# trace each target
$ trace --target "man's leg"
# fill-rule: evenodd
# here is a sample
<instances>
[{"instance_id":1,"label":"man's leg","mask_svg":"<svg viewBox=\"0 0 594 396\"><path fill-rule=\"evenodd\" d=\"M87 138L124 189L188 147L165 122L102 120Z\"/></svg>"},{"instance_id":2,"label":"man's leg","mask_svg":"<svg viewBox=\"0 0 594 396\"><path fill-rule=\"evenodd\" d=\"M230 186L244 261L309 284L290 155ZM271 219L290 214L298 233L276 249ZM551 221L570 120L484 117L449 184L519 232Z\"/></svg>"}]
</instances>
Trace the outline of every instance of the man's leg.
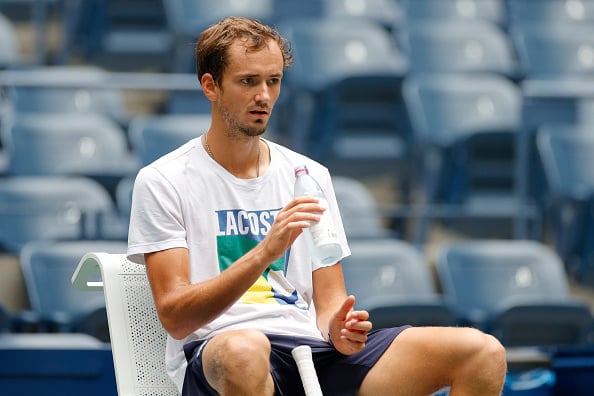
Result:
<instances>
[{"instance_id":1,"label":"man's leg","mask_svg":"<svg viewBox=\"0 0 594 396\"><path fill-rule=\"evenodd\" d=\"M498 340L473 328L437 327L413 327L403 331L393 342L367 375L360 388L359 396L392 395L428 395L446 386L451 386L450 396L469 396L473 395L488 396L500 395L505 378L506 370L505 350Z\"/></svg>"},{"instance_id":2,"label":"man's leg","mask_svg":"<svg viewBox=\"0 0 594 396\"><path fill-rule=\"evenodd\" d=\"M228 331L217 335L208 341L202 352L202 360L205 376L209 384L222 396L236 396L250 395L259 396L274 395L274 383L270 371L270 354L271 348L269 340L263 333L253 330L239 330L237 331Z\"/></svg>"}]
</instances>

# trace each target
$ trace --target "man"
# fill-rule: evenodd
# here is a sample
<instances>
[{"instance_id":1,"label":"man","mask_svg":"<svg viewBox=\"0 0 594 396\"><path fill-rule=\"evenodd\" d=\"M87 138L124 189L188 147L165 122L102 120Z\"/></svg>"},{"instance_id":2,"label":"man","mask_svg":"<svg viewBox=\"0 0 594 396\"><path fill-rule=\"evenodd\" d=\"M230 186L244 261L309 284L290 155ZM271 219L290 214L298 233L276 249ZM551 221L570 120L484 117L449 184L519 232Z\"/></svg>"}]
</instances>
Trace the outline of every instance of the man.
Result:
<instances>
[{"instance_id":1,"label":"man","mask_svg":"<svg viewBox=\"0 0 594 396\"><path fill-rule=\"evenodd\" d=\"M166 360L169 373L184 395L300 395L304 392L290 350L303 343L312 347L316 369L325 395L426 395L450 385L452 395L500 395L506 371L505 351L497 339L471 328L404 327L374 331L367 312L355 309L355 297L346 295L340 262L325 266L311 260L301 232L325 210L312 197L293 198L294 167L305 164L327 194L330 212L337 226L344 257L350 254L327 168L262 137L279 94L284 70L292 61L289 45L275 30L250 19L229 17L202 32L196 48L198 76L204 94L212 104L212 122L209 130L141 170L135 183L129 237L129 259L145 263L159 317L168 334Z\"/></svg>"}]
</instances>

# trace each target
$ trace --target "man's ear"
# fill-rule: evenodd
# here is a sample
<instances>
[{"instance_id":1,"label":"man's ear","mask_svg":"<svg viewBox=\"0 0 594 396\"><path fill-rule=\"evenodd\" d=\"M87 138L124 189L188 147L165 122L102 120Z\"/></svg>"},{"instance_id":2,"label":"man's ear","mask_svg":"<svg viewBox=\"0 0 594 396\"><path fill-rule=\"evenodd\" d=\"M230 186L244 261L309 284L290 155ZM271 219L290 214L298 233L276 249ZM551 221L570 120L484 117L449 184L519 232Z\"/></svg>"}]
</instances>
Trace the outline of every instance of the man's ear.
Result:
<instances>
[{"instance_id":1,"label":"man's ear","mask_svg":"<svg viewBox=\"0 0 594 396\"><path fill-rule=\"evenodd\" d=\"M217 86L212 75L209 73L204 73L200 81L201 83L202 90L207 99L214 102L217 98Z\"/></svg>"}]
</instances>

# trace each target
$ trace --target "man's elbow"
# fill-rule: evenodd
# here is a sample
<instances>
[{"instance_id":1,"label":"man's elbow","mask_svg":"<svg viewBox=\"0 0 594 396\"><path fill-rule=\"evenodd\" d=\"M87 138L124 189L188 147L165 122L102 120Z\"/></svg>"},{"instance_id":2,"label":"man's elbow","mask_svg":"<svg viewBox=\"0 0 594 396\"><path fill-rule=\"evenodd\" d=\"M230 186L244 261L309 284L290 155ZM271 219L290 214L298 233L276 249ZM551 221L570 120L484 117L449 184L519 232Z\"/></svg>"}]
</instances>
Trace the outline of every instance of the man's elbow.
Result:
<instances>
[{"instance_id":1,"label":"man's elbow","mask_svg":"<svg viewBox=\"0 0 594 396\"><path fill-rule=\"evenodd\" d=\"M193 329L190 329L185 322L186 318L181 318L174 310L163 308L157 310L159 319L162 326L169 335L173 338L177 340L181 340L185 338L193 332Z\"/></svg>"}]
</instances>

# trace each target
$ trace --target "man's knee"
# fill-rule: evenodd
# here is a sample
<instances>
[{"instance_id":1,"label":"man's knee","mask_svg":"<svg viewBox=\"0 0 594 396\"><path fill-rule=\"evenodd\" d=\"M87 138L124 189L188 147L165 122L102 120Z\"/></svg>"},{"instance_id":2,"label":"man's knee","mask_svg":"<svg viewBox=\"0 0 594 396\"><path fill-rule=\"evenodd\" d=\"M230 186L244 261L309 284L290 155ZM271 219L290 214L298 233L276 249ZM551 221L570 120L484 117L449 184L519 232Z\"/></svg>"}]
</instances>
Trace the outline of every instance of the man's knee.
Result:
<instances>
[{"instance_id":1,"label":"man's knee","mask_svg":"<svg viewBox=\"0 0 594 396\"><path fill-rule=\"evenodd\" d=\"M217 344L218 353L217 354L221 356L223 361L231 366L230 369L240 369L244 367L256 365L265 365L268 370L270 351L271 349L269 339L262 333L255 330L243 330L226 333Z\"/></svg>"},{"instance_id":2,"label":"man's knee","mask_svg":"<svg viewBox=\"0 0 594 396\"><path fill-rule=\"evenodd\" d=\"M230 331L218 335L208 342L203 355L204 371L208 381L218 390L227 383L238 383L249 379L258 381L269 375L269 359L271 347L268 338L260 332L253 330L243 330L239 331Z\"/></svg>"},{"instance_id":3,"label":"man's knee","mask_svg":"<svg viewBox=\"0 0 594 396\"><path fill-rule=\"evenodd\" d=\"M464 369L467 373L472 372L472 376L482 376L493 379L493 381L498 382L503 380L507 369L506 358L506 352L504 347L498 339L493 336L474 329L469 329L470 331L466 339L470 348L471 357L466 360L466 364Z\"/></svg>"}]
</instances>

